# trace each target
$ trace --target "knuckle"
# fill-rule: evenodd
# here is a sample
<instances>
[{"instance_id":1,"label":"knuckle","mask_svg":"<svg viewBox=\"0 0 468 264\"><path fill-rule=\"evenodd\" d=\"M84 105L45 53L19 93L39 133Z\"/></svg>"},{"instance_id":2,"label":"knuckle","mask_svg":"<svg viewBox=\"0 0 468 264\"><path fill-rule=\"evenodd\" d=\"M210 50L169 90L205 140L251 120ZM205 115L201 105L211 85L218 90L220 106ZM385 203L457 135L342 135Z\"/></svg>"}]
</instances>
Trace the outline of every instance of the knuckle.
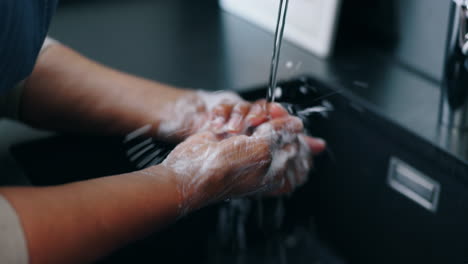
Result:
<instances>
[{"instance_id":1,"label":"knuckle","mask_svg":"<svg viewBox=\"0 0 468 264\"><path fill-rule=\"evenodd\" d=\"M245 102L241 102L241 103L236 104L233 111L236 113L243 113L249 110L251 106L249 103Z\"/></svg>"}]
</instances>

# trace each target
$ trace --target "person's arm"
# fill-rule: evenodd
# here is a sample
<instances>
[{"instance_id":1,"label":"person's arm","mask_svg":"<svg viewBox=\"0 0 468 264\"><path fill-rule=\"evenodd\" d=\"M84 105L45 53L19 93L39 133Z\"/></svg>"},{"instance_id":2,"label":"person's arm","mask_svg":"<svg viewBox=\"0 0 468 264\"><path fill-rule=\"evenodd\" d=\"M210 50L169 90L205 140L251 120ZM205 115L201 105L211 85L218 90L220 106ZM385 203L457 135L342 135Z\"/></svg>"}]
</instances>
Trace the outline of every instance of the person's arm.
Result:
<instances>
[{"instance_id":1,"label":"person's arm","mask_svg":"<svg viewBox=\"0 0 468 264\"><path fill-rule=\"evenodd\" d=\"M123 73L93 62L61 44L51 46L39 56L33 72L26 81L22 96L19 115L22 121L37 127L62 131L77 132L86 132L102 134L125 134L139 127L151 123L156 129L162 117L162 110L182 96L193 93L188 90L178 89Z\"/></svg>"},{"instance_id":2,"label":"person's arm","mask_svg":"<svg viewBox=\"0 0 468 264\"><path fill-rule=\"evenodd\" d=\"M72 132L85 132L97 134L105 134L124 135L148 124L152 127L151 136L178 142L195 133L208 130L220 134L240 135L272 118L288 116L287 112L278 104L266 105L265 100L252 103L246 102L233 92L220 92L212 93L181 89L144 79L111 69L86 58L58 43L48 47L39 57L33 72L25 82L19 108L20 119L31 125L42 128ZM307 137L320 152L325 146L324 142Z\"/></svg>"},{"instance_id":3,"label":"person's arm","mask_svg":"<svg viewBox=\"0 0 468 264\"><path fill-rule=\"evenodd\" d=\"M151 168L151 174L144 171L51 187L8 187L0 188L0 192L11 204L19 216L27 244L29 259L29 263L88 263L124 245L130 241L140 238L152 231L157 230L178 217L179 206L181 199L175 180L171 172L162 166Z\"/></svg>"},{"instance_id":4,"label":"person's arm","mask_svg":"<svg viewBox=\"0 0 468 264\"><path fill-rule=\"evenodd\" d=\"M305 181L311 160L309 148L301 143L302 122L294 118L281 118L262 125L250 136L234 136L228 139L220 139L211 132L200 133L190 137L175 148L162 164L137 172L51 187L10 187L0 188L0 194L6 197L18 214L26 238L30 263L87 263L95 260L128 243L164 226L178 217L211 203L225 199L269 191L289 192L295 187L293 183L300 184ZM296 160L305 166L303 170L286 171L286 164Z\"/></svg>"},{"instance_id":5,"label":"person's arm","mask_svg":"<svg viewBox=\"0 0 468 264\"><path fill-rule=\"evenodd\" d=\"M201 131L212 130L220 133L229 132L237 134L246 131L248 126L256 126L268 120L262 103L253 104L245 101L234 93L225 91L212 93L178 88L117 71L86 58L65 46L58 43L51 46L39 56L32 74L25 81L19 109L19 116L21 120L36 127L60 131L123 135L146 125L152 125L151 135L163 139L179 142L191 135Z\"/></svg>"}]
</instances>

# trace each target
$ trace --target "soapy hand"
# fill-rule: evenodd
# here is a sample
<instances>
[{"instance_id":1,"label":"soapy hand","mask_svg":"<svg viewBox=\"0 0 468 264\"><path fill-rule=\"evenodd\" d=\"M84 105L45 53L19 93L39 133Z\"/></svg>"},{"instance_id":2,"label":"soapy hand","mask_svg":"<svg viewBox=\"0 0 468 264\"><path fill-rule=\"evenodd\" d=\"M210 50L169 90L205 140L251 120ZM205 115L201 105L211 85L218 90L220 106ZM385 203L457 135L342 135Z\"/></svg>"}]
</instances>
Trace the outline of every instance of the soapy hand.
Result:
<instances>
[{"instance_id":1,"label":"soapy hand","mask_svg":"<svg viewBox=\"0 0 468 264\"><path fill-rule=\"evenodd\" d=\"M279 104L275 103L268 104L264 99L251 103L244 100L235 93L226 91L218 92L197 91L188 93L166 109L162 115L162 119L159 125L157 135L161 137L178 142L183 140L192 135L205 131L209 131L221 137L228 137L236 135L250 135L254 129L263 123L273 119L284 118L290 116L288 112ZM318 154L324 150L326 145L323 140L303 135L302 137L314 154Z\"/></svg>"},{"instance_id":2,"label":"soapy hand","mask_svg":"<svg viewBox=\"0 0 468 264\"><path fill-rule=\"evenodd\" d=\"M185 95L165 110L158 129L158 136L176 141L180 141L194 134L205 131L210 131L218 135L230 136L252 133L248 131L273 118L285 117L289 115L287 111L278 104L267 104L265 100L259 100L253 103L248 102L244 100L236 94L231 92L211 92L198 91Z\"/></svg>"},{"instance_id":3,"label":"soapy hand","mask_svg":"<svg viewBox=\"0 0 468 264\"><path fill-rule=\"evenodd\" d=\"M262 124L250 135L237 135L227 138L223 138L211 131L201 132L190 137L174 149L161 165L164 166L174 173L178 188L182 197L181 212L183 214L207 204L229 198L233 198L260 193L280 194L291 191L305 182L312 160L310 144L302 133L303 129L302 123L297 117L285 116Z\"/></svg>"}]
</instances>

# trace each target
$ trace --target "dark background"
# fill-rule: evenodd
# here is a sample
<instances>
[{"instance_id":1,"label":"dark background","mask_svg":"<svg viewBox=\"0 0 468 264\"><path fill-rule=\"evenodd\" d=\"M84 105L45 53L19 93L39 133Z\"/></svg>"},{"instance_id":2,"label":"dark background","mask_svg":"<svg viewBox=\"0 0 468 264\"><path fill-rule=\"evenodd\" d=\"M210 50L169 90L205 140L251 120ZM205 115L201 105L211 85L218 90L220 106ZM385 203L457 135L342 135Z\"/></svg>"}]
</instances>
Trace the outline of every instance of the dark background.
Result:
<instances>
[{"instance_id":1,"label":"dark background","mask_svg":"<svg viewBox=\"0 0 468 264\"><path fill-rule=\"evenodd\" d=\"M342 49L348 49L356 45L356 43L375 46L403 65L435 81L441 81L450 2L446 0L362 0L353 1L343 0L338 37L338 46ZM102 35L105 24L111 21L115 24L115 17L121 17L120 22L116 27L125 27L127 19L149 19L145 17L155 8L167 6L170 1L166 0L136 0L132 1L114 0L62 0L57 18L51 30L51 34L70 41L80 49L82 45L83 52L88 53L97 59L105 59L105 55L95 56L97 51L105 53L106 48L97 47L89 48L85 43L93 39L100 39L96 34ZM153 27L154 36L147 36L148 40L154 40L158 35L159 27L172 25L176 27L179 21L183 21L185 14L181 13L177 17L152 17L147 25ZM203 4L204 10L198 10L199 4L188 1L175 1L170 6L181 5L189 5L193 13L211 12L205 8L212 5L214 12L218 0L206 0L207 4ZM115 36L107 39L115 45L122 46L132 36L119 36L117 31ZM97 16L90 12L84 17L81 13L86 6L95 8ZM120 66L118 61L108 60L111 65ZM129 57L125 57L127 67L121 68L132 69L128 62ZM147 4L151 2L151 8L145 9ZM140 15L132 15L136 10ZM67 28L71 27L70 31L67 35ZM208 19L217 19L212 16ZM176 35L178 29L174 28ZM174 12L169 15L174 16Z\"/></svg>"},{"instance_id":2,"label":"dark background","mask_svg":"<svg viewBox=\"0 0 468 264\"><path fill-rule=\"evenodd\" d=\"M449 9L451 1L447 0L367 0L345 1L343 6L342 29L340 33L348 36L348 41L364 38L366 42L371 43L385 51L396 60L412 69L416 70L428 77L437 81L441 81L442 75L445 43L448 23Z\"/></svg>"}]
</instances>

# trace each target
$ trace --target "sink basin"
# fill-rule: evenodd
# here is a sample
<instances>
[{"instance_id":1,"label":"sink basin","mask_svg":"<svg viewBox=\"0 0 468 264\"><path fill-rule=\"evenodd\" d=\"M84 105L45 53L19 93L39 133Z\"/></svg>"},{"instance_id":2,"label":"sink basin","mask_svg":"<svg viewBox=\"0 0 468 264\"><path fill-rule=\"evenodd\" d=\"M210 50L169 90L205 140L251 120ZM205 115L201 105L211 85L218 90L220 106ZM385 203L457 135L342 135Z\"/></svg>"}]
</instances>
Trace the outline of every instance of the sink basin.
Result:
<instances>
[{"instance_id":1,"label":"sink basin","mask_svg":"<svg viewBox=\"0 0 468 264\"><path fill-rule=\"evenodd\" d=\"M350 94L334 94L335 89L326 86L306 77L283 85L284 101L298 103L305 106L321 103L314 99L328 100L335 110L326 118L315 116L308 118L306 125L313 135L326 139L328 143L328 153L316 159L316 169L312 181L303 200L292 205L296 207L314 211L319 237L330 245L350 263L466 263L468 259L468 246L466 242L468 213L467 166L439 148L395 124L379 113L376 107ZM425 186L430 188L433 183L428 202L421 199L426 196L418 187ZM391 165L396 161L400 161L397 172L401 171L407 175L395 175ZM424 202L434 203L435 208L428 206L424 207ZM308 87L309 93L301 92L300 87ZM406 188L393 188L398 184ZM415 179L411 183L408 179Z\"/></svg>"},{"instance_id":2,"label":"sink basin","mask_svg":"<svg viewBox=\"0 0 468 264\"><path fill-rule=\"evenodd\" d=\"M350 94L335 89L306 76L281 84L280 102L292 103L299 110L314 106L326 106L334 110L326 114L315 113L303 118L307 131L328 141L328 150L317 158L308 183L291 196L283 199L284 207L279 207L277 199L265 200L261 206L257 200L227 202L201 210L170 226L165 230L124 248L99 263L157 262L163 259L175 263L357 263L361 264L370 263L468 263L468 213L467 168L449 155L421 138L398 126L378 113L375 107ZM24 143L13 147L11 151L35 185L49 185L131 171L135 168L125 157L120 139L59 136L43 140ZM246 99L253 100L265 97L266 87L258 87L242 94ZM275 226L275 217L280 209L286 213L281 226ZM238 230L245 231L245 239L239 239ZM258 215L260 209L264 211L262 219ZM68 171L79 164L78 170ZM238 223L244 223L242 229L238 228ZM238 203L242 206L235 207L231 204Z\"/></svg>"}]
</instances>

